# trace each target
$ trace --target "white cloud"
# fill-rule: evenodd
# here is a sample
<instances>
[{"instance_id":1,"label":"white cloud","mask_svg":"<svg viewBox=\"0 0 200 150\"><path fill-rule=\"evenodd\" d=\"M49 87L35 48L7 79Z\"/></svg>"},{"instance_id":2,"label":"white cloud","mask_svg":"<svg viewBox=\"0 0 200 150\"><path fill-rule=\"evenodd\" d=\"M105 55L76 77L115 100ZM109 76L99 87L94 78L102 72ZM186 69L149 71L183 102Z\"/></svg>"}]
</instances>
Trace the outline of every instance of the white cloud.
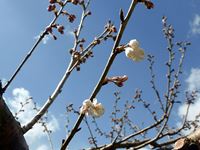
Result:
<instances>
[{"instance_id":1,"label":"white cloud","mask_svg":"<svg viewBox=\"0 0 200 150\"><path fill-rule=\"evenodd\" d=\"M190 75L186 81L188 84L188 90L193 91L191 90L200 89L200 68L192 68L191 71Z\"/></svg>"},{"instance_id":2,"label":"white cloud","mask_svg":"<svg viewBox=\"0 0 200 150\"><path fill-rule=\"evenodd\" d=\"M32 119L37 112L34 109L33 111L34 105L34 104L32 100L30 100L30 96L31 98L29 91L23 88L15 88L12 93L13 97L12 98L8 98L9 107L10 107L14 115L14 113L19 111L22 105L19 103L25 103L28 99L28 104L25 105L23 109L24 111L19 113L17 116L19 118L19 122L20 122L22 126L24 125ZM33 146L38 145L40 146L41 144L41 140L45 140L47 137L47 133L43 132L44 127L40 125L42 124L37 123L32 129L25 134L25 137L30 148ZM48 117L48 121L46 124L47 128L53 132L59 130L59 123L55 116L49 114Z\"/></svg>"},{"instance_id":3,"label":"white cloud","mask_svg":"<svg viewBox=\"0 0 200 150\"><path fill-rule=\"evenodd\" d=\"M195 120L195 116L199 114L200 112L199 107L200 109L200 97L199 97L196 102L196 103L190 106L189 114L188 115L188 119L191 120ZM177 113L181 116L185 115L186 110L187 106L188 105L184 104L179 108L179 113Z\"/></svg>"},{"instance_id":4,"label":"white cloud","mask_svg":"<svg viewBox=\"0 0 200 150\"><path fill-rule=\"evenodd\" d=\"M67 26L64 31L64 33L68 36L72 38L74 38L74 33L70 26Z\"/></svg>"},{"instance_id":5,"label":"white cloud","mask_svg":"<svg viewBox=\"0 0 200 150\"><path fill-rule=\"evenodd\" d=\"M2 78L0 79L2 83L2 85L5 85L7 82L6 78Z\"/></svg>"},{"instance_id":6,"label":"white cloud","mask_svg":"<svg viewBox=\"0 0 200 150\"><path fill-rule=\"evenodd\" d=\"M74 35L73 31L68 31L65 33L71 37L74 37Z\"/></svg>"},{"instance_id":7,"label":"white cloud","mask_svg":"<svg viewBox=\"0 0 200 150\"><path fill-rule=\"evenodd\" d=\"M198 114L199 116L200 110L199 111L200 105L200 98L199 96L195 103L191 105L189 111L188 115L187 120L195 120L195 118ZM187 107L186 103L185 105L184 103L183 105L179 107L178 114L180 117L186 116L185 115ZM190 134L193 130L195 128L193 127L192 126L190 130L184 130L182 133L186 135ZM178 122L177 125L179 127L183 124L180 122Z\"/></svg>"},{"instance_id":8,"label":"white cloud","mask_svg":"<svg viewBox=\"0 0 200 150\"><path fill-rule=\"evenodd\" d=\"M42 145L40 146L35 150L49 150L49 147L46 145Z\"/></svg>"},{"instance_id":9,"label":"white cloud","mask_svg":"<svg viewBox=\"0 0 200 150\"><path fill-rule=\"evenodd\" d=\"M191 32L193 35L200 34L200 15L199 14L195 14L194 18L193 19L190 23Z\"/></svg>"},{"instance_id":10,"label":"white cloud","mask_svg":"<svg viewBox=\"0 0 200 150\"><path fill-rule=\"evenodd\" d=\"M186 81L188 85L187 90L189 91L196 90L200 89L200 68L193 68L192 67L191 72L189 76L186 80ZM191 105L189 111L188 116L188 120L195 120L195 116L199 114L200 112L200 95L198 95L198 97L194 104ZM186 104L182 104L179 108L178 110L178 114L181 118L186 112L187 106ZM187 132L184 133L187 134L191 131L187 131ZM180 126L180 122L179 121L178 126Z\"/></svg>"},{"instance_id":11,"label":"white cloud","mask_svg":"<svg viewBox=\"0 0 200 150\"><path fill-rule=\"evenodd\" d=\"M48 44L46 43L50 40L50 36L49 35L45 35L42 40L43 45L44 44ZM40 38L40 35L38 35L33 38L36 39L36 40Z\"/></svg>"},{"instance_id":12,"label":"white cloud","mask_svg":"<svg viewBox=\"0 0 200 150\"><path fill-rule=\"evenodd\" d=\"M64 33L66 34L64 35L71 37L69 38L74 38L74 33L70 26L66 26L68 27L65 27ZM42 40L43 45L44 44L47 44L48 41L52 39L51 35L47 34L49 35L45 35ZM39 39L41 34L43 33L41 32L40 34L34 37L34 39L38 40Z\"/></svg>"}]
</instances>

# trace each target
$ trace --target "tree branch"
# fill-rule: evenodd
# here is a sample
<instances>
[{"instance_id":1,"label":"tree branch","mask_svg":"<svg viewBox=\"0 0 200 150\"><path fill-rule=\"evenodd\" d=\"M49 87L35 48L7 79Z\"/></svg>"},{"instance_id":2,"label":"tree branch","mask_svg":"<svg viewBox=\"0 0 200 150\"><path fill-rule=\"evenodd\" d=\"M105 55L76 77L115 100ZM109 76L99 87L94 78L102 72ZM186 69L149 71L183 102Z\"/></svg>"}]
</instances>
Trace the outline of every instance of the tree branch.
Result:
<instances>
[{"instance_id":1,"label":"tree branch","mask_svg":"<svg viewBox=\"0 0 200 150\"><path fill-rule=\"evenodd\" d=\"M92 101L96 96L100 90L102 86L102 84L113 62L117 54L115 51L118 46L119 46L123 33L130 18L132 13L133 12L135 7L138 2L137 0L133 0L131 4L126 17L124 21L125 22L121 22L121 25L119 30L118 33L116 40L112 49L111 53L104 70L98 82L91 95L89 99ZM76 133L84 117L83 113L82 115L81 113L77 120L71 132L67 138L66 138L61 147L61 150L65 150L68 145L73 137Z\"/></svg>"}]
</instances>

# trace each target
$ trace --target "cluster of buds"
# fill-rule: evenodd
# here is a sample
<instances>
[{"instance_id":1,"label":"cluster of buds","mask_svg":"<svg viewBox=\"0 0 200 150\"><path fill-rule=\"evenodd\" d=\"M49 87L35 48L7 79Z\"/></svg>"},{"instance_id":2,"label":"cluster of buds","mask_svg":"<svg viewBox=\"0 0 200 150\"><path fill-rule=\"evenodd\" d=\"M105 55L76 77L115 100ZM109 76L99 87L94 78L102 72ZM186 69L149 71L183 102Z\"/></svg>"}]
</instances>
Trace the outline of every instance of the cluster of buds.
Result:
<instances>
[{"instance_id":1,"label":"cluster of buds","mask_svg":"<svg viewBox=\"0 0 200 150\"><path fill-rule=\"evenodd\" d=\"M63 2L60 0L49 0L50 5L51 4L55 4L56 3L60 5L61 6L63 6Z\"/></svg>"},{"instance_id":2,"label":"cluster of buds","mask_svg":"<svg viewBox=\"0 0 200 150\"><path fill-rule=\"evenodd\" d=\"M76 5L80 4L80 5L84 4L84 0L69 0L67 1L72 3L72 4Z\"/></svg>"},{"instance_id":3,"label":"cluster of buds","mask_svg":"<svg viewBox=\"0 0 200 150\"><path fill-rule=\"evenodd\" d=\"M83 38L79 40L77 39L76 42L77 46L78 45L80 49L78 53L76 50L72 49L69 50L69 52L70 54L75 56L76 54L77 56L77 52L80 56L81 54L79 53L83 52L84 48L83 45L85 41L85 39ZM75 38L78 38L76 36L76 34L77 30L74 31Z\"/></svg>"},{"instance_id":4,"label":"cluster of buds","mask_svg":"<svg viewBox=\"0 0 200 150\"><path fill-rule=\"evenodd\" d=\"M85 39L83 38L77 41L78 46L79 44L80 52L82 52L84 50L83 43L84 45Z\"/></svg>"},{"instance_id":5,"label":"cluster of buds","mask_svg":"<svg viewBox=\"0 0 200 150\"><path fill-rule=\"evenodd\" d=\"M115 42L116 36L114 35L109 33L103 36L103 38L104 42L105 41L109 38L112 38ZM100 44L102 40L101 38L99 38L95 37L92 43L94 46Z\"/></svg>"},{"instance_id":6,"label":"cluster of buds","mask_svg":"<svg viewBox=\"0 0 200 150\"><path fill-rule=\"evenodd\" d=\"M141 2L145 4L143 5L145 5L147 9L151 9L155 7L154 6L153 2L152 2L149 0L138 0L138 2Z\"/></svg>"},{"instance_id":7,"label":"cluster of buds","mask_svg":"<svg viewBox=\"0 0 200 150\"><path fill-rule=\"evenodd\" d=\"M111 82L118 86L118 87L122 87L123 86L125 81L128 80L128 76L124 75L122 76L108 77L105 78L103 84L104 85L109 83L110 82Z\"/></svg>"},{"instance_id":8,"label":"cluster of buds","mask_svg":"<svg viewBox=\"0 0 200 150\"><path fill-rule=\"evenodd\" d=\"M83 55L85 56L81 56L81 52L75 51L72 49L69 51L71 55L72 55L74 59L78 60L78 64L76 66L76 70L79 71L80 71L80 65L86 62L86 60L90 57L94 57L93 53L91 50L87 51L87 53Z\"/></svg>"},{"instance_id":9,"label":"cluster of buds","mask_svg":"<svg viewBox=\"0 0 200 150\"><path fill-rule=\"evenodd\" d=\"M56 15L58 11L57 12L56 5L54 4L52 4L48 6L47 9L49 12L53 11Z\"/></svg>"},{"instance_id":10,"label":"cluster of buds","mask_svg":"<svg viewBox=\"0 0 200 150\"><path fill-rule=\"evenodd\" d=\"M56 24L52 24L52 25L46 28L47 35L48 34L49 34L53 36L54 40L58 39L57 38L53 33L53 28L56 28L57 30L60 34L64 34L64 29L65 29L63 25Z\"/></svg>"},{"instance_id":11,"label":"cluster of buds","mask_svg":"<svg viewBox=\"0 0 200 150\"><path fill-rule=\"evenodd\" d=\"M104 40L107 40L108 38L112 38L114 42L116 40L116 36L114 35L113 34L113 33L117 33L117 29L114 25L114 24L110 22L112 21L107 21L109 22L105 25L104 29L105 27L105 29L108 34L105 38L104 36Z\"/></svg>"},{"instance_id":12,"label":"cluster of buds","mask_svg":"<svg viewBox=\"0 0 200 150\"><path fill-rule=\"evenodd\" d=\"M50 12L54 12L55 15L57 15L58 11L56 7L56 3L57 4L62 7L63 7L64 4L63 3L61 0L49 0L50 5L47 7L47 10Z\"/></svg>"},{"instance_id":13,"label":"cluster of buds","mask_svg":"<svg viewBox=\"0 0 200 150\"><path fill-rule=\"evenodd\" d=\"M105 26L104 28L110 33L116 33L117 31L117 30L113 23L110 22L112 21L108 21L108 22Z\"/></svg>"},{"instance_id":14,"label":"cluster of buds","mask_svg":"<svg viewBox=\"0 0 200 150\"><path fill-rule=\"evenodd\" d=\"M71 22L72 23L76 18L77 17L73 14L70 14L66 11L62 11L62 14L67 16L67 17L70 23Z\"/></svg>"},{"instance_id":15,"label":"cluster of buds","mask_svg":"<svg viewBox=\"0 0 200 150\"><path fill-rule=\"evenodd\" d=\"M90 57L94 57L93 52L91 50L87 51L87 53L83 56L85 57L80 57L79 59L79 63L76 67L77 71L80 71L80 64L86 63L86 60Z\"/></svg>"},{"instance_id":16,"label":"cluster of buds","mask_svg":"<svg viewBox=\"0 0 200 150\"><path fill-rule=\"evenodd\" d=\"M47 10L50 12L55 12L53 13L57 16L58 15L58 11L56 7L56 3L57 4L62 7L64 6L64 4L62 0L49 0L50 5L47 7ZM65 11L60 12L64 15L66 15L70 23L71 21L71 23L75 20L76 16L74 14L70 14L66 11ZM70 0L67 2L72 2L74 4L81 3L85 3L83 2L79 2L79 0Z\"/></svg>"},{"instance_id":17,"label":"cluster of buds","mask_svg":"<svg viewBox=\"0 0 200 150\"><path fill-rule=\"evenodd\" d=\"M98 103L96 98L92 100L94 101L93 102L89 99L84 100L81 108L80 109L80 114L84 114L88 116L89 115L93 116L94 117L99 117L103 115L105 110L104 109L103 105L100 103Z\"/></svg>"},{"instance_id":18,"label":"cluster of buds","mask_svg":"<svg viewBox=\"0 0 200 150\"><path fill-rule=\"evenodd\" d=\"M162 19L163 26L164 28L163 27L163 32L165 36L165 37L170 39L174 38L174 30L172 26L173 25L167 25L167 17L164 16Z\"/></svg>"}]
</instances>

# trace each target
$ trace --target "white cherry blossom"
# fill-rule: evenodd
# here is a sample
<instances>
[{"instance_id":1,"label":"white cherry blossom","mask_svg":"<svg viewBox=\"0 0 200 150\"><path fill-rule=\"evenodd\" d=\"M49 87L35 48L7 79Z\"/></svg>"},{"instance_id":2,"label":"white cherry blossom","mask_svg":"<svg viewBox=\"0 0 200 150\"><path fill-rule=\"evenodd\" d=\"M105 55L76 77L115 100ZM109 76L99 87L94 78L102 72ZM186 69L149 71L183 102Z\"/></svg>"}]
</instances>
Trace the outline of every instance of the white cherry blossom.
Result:
<instances>
[{"instance_id":1,"label":"white cherry blossom","mask_svg":"<svg viewBox=\"0 0 200 150\"><path fill-rule=\"evenodd\" d=\"M80 109L80 113L83 114L90 115L94 117L99 117L103 115L104 113L104 108L102 104L97 102L97 101L96 97L95 100L94 98L92 103L91 100L87 99L83 101L83 104L81 108Z\"/></svg>"},{"instance_id":2,"label":"white cherry blossom","mask_svg":"<svg viewBox=\"0 0 200 150\"><path fill-rule=\"evenodd\" d=\"M134 61L140 61L144 59L144 51L143 49L139 47L139 42L135 39L134 39L130 41L125 49L125 54L127 58L128 56L128 58L133 60Z\"/></svg>"}]
</instances>

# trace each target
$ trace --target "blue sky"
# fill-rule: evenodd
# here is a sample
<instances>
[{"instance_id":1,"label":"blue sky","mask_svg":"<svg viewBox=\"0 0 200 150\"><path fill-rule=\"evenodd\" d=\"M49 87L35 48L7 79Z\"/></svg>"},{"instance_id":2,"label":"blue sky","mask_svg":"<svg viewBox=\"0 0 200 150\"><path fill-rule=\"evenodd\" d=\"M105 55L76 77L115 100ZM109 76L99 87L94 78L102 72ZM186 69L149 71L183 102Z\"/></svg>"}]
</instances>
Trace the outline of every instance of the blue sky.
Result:
<instances>
[{"instance_id":1,"label":"blue sky","mask_svg":"<svg viewBox=\"0 0 200 150\"><path fill-rule=\"evenodd\" d=\"M182 90L188 89L188 84L198 80L196 78L199 72L200 66L199 62L200 48L199 42L200 38L200 0L179 0L157 1L154 0L155 8L151 10L147 10L143 5L138 5L125 32L121 43L124 44L135 38L139 41L146 54L150 54L155 55L156 64L155 65L155 72L157 75L158 86L162 93L166 86L165 81L166 68L164 64L167 59L167 54L166 50L167 44L163 36L161 19L163 15L168 16L168 21L175 29L175 41L186 40L192 43L187 52L182 78L183 83ZM73 45L73 37L71 33L78 24L80 16L80 8L71 5L65 8L71 13L77 14L77 18L73 24L66 21L62 18L58 19L58 23L62 23L66 29L64 35L58 36L58 40L54 41L50 36L47 40L46 44L42 43L38 46L32 57L23 68L4 95L10 101L15 100L17 91L13 96L13 90L17 88L24 88L29 93L21 91L22 97L30 95L39 106L42 106L48 97L53 91L63 74L69 62L70 58L68 51ZM0 29L0 37L1 41L0 48L1 53L0 66L0 78L4 80L8 80L20 62L32 46L40 32L49 24L54 16L46 10L48 4L48 0L28 0L14 1L0 0L0 16L1 20ZM61 141L65 136L64 130L65 120L65 106L73 102L77 108L82 104L82 101L88 98L98 80L110 53L112 46L112 40L108 42L95 48L94 53L95 57L88 60L86 64L82 65L80 72L74 71L65 85L61 95L57 99L49 111L50 119L55 126L52 136L55 149L60 146ZM128 60L122 52L116 59L109 73L109 76L128 74L129 79L121 89L111 84L107 86L103 87L97 98L105 107L106 111L104 116L98 120L105 123L109 116L110 108L114 100L113 92L121 90L121 96L124 100L131 99L136 88L141 88L145 98L151 101L153 97L149 82L150 78L147 59L138 63ZM102 32L105 24L110 19L114 22L117 28L119 27L119 9L122 8L126 13L131 0L122 1L108 0L92 0L90 9L92 13L86 20L81 37L85 37L87 44L97 35ZM79 149L75 146L83 146L87 145L86 135L89 131L83 131L83 134L75 137L71 144L71 149ZM191 82L184 82L192 76L192 68L197 69L193 72L198 73L191 80ZM37 142L31 144L30 150L38 148L41 143ZM43 143L48 145L46 138L42 137ZM145 119L144 116L139 116L134 119ZM71 122L75 121L76 118L72 117ZM60 125L56 126L57 122ZM108 126L103 127L108 129Z\"/></svg>"}]
</instances>

